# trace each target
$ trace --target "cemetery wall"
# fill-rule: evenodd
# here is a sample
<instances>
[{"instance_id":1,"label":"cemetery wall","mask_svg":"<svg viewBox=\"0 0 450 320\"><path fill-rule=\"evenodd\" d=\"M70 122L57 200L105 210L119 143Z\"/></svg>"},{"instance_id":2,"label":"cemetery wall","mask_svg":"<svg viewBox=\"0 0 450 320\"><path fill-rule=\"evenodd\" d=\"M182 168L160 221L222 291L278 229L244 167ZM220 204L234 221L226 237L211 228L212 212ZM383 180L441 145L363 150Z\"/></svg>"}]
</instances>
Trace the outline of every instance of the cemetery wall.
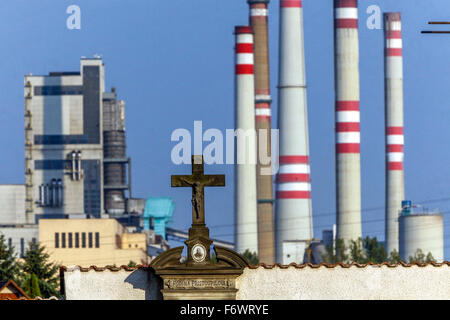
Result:
<instances>
[{"instance_id":1,"label":"cemetery wall","mask_svg":"<svg viewBox=\"0 0 450 320\"><path fill-rule=\"evenodd\" d=\"M237 299L241 300L276 299L297 299L301 300L318 299L450 299L450 263L443 264L411 265L374 265L360 266L356 265L316 266L277 266L271 267L263 266L246 268L236 283L238 290ZM115 299L148 300L161 299L160 291L162 284L160 279L154 275L151 269L143 268L94 268L84 269L77 267L63 269L63 281L67 300L88 299L102 300Z\"/></svg>"}]
</instances>

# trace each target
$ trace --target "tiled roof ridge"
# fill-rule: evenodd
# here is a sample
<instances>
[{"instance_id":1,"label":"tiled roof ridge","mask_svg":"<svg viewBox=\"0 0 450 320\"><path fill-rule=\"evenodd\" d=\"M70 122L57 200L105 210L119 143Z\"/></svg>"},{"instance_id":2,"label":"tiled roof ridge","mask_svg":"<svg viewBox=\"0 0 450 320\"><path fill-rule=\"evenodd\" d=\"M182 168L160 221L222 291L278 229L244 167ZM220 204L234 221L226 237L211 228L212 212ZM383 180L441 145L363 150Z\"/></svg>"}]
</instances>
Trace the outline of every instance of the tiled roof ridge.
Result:
<instances>
[{"instance_id":1,"label":"tiled roof ridge","mask_svg":"<svg viewBox=\"0 0 450 320\"><path fill-rule=\"evenodd\" d=\"M278 263L270 265L263 263L256 265L249 265L249 269L256 269L260 268L267 269L275 269L273 268L286 269L293 267L296 269L303 269L308 267L313 269L317 269L322 267L329 268L334 268L338 267L345 268L349 268L353 267L360 268L364 268L369 266L378 267L386 266L390 268L401 267L406 267L406 268L415 266L426 267L430 265L434 267L450 266L450 261L445 261L441 263L434 262L420 263L407 263L402 261L397 263L391 263L387 262L379 263L368 262L370 263L361 264L354 262L349 264L341 263L331 264L327 263L315 264L310 263L300 264L292 263L288 265L283 265ZM61 266L59 270L66 271L80 270L82 272L88 272L91 270L98 272L108 270L112 272L117 272L122 270L129 271L129 272L141 269L149 269L149 265L137 265L134 267L123 265L119 267L110 265L103 267L96 266L82 267L77 265L69 267Z\"/></svg>"},{"instance_id":2,"label":"tiled roof ridge","mask_svg":"<svg viewBox=\"0 0 450 320\"><path fill-rule=\"evenodd\" d=\"M60 300L57 297L53 296L52 296L49 298L43 298L38 296L34 298L28 298L22 297L13 299L11 298L6 298L3 300L15 300L13 301L20 300L28 300L26 301L35 300Z\"/></svg>"},{"instance_id":3,"label":"tiled roof ridge","mask_svg":"<svg viewBox=\"0 0 450 320\"><path fill-rule=\"evenodd\" d=\"M355 262L348 264L339 262L334 264L326 263L314 264L310 263L302 264L292 263L288 265L283 265L278 263L270 265L263 263L256 265L250 265L249 268L252 269L264 268L265 269L273 269L276 267L282 269L288 269L289 267L293 267L297 269L302 269L307 267L317 269L322 267L331 268L341 267L342 268L352 268L350 267L364 268L369 266L378 267L386 266L390 268L401 267L410 267L414 266L425 267L431 265L435 267L440 267L445 265L450 266L450 261L445 261L441 263L434 262L418 263L408 263L401 261L397 263L391 263L387 262L379 263L367 262L369 263L362 264Z\"/></svg>"},{"instance_id":4,"label":"tiled roof ridge","mask_svg":"<svg viewBox=\"0 0 450 320\"><path fill-rule=\"evenodd\" d=\"M140 269L147 269L149 265L137 265L133 267L130 267L126 265L121 265L120 267L109 265L102 267L92 265L88 267L82 267L78 265L74 266L69 266L71 267L64 266L60 266L60 270L64 271L68 271L79 270L82 272L87 272L91 270L93 270L97 272L108 270L113 272L117 272L122 270L129 271L134 271Z\"/></svg>"}]
</instances>

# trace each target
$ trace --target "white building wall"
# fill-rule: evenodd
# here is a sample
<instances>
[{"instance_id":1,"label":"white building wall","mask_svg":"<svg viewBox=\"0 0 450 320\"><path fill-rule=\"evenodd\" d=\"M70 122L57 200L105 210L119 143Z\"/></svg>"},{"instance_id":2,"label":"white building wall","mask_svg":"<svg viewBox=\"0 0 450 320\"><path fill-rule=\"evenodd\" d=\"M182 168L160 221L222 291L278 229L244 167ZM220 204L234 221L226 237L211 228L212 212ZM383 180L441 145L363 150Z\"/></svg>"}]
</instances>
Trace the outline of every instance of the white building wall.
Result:
<instances>
[{"instance_id":1,"label":"white building wall","mask_svg":"<svg viewBox=\"0 0 450 320\"><path fill-rule=\"evenodd\" d=\"M0 224L6 224L25 223L25 185L0 185Z\"/></svg>"},{"instance_id":2,"label":"white building wall","mask_svg":"<svg viewBox=\"0 0 450 320\"><path fill-rule=\"evenodd\" d=\"M13 240L12 241L12 245L17 256L17 257L21 257L22 250L23 254L28 246L28 243L34 239L37 241L38 239L38 229L37 225L17 225L15 226L6 227L4 226L0 227L0 233L4 235L7 244L9 244L9 239ZM23 251L22 249L22 242L23 244Z\"/></svg>"}]
</instances>

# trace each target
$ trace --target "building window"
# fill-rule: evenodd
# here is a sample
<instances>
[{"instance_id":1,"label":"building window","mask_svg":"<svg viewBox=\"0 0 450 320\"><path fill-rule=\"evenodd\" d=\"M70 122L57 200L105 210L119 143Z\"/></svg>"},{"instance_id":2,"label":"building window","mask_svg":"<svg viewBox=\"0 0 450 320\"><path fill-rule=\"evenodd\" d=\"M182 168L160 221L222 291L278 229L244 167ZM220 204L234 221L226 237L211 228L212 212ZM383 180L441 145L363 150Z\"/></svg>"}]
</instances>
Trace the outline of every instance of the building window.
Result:
<instances>
[{"instance_id":1,"label":"building window","mask_svg":"<svg viewBox=\"0 0 450 320\"><path fill-rule=\"evenodd\" d=\"M82 248L86 248L86 234L84 231L82 234Z\"/></svg>"},{"instance_id":2,"label":"building window","mask_svg":"<svg viewBox=\"0 0 450 320\"><path fill-rule=\"evenodd\" d=\"M34 94L37 96L52 96L57 95L55 96L66 95L82 95L83 93L83 87L81 86L74 86L76 85L68 86L70 85L66 86L57 85L53 86L48 85L46 86L36 86L34 89Z\"/></svg>"},{"instance_id":3,"label":"building window","mask_svg":"<svg viewBox=\"0 0 450 320\"><path fill-rule=\"evenodd\" d=\"M62 248L66 248L66 233L61 233L62 238L61 240L62 244Z\"/></svg>"},{"instance_id":4,"label":"building window","mask_svg":"<svg viewBox=\"0 0 450 320\"><path fill-rule=\"evenodd\" d=\"M73 235L72 233L68 233L68 247L71 248L73 247Z\"/></svg>"},{"instance_id":5,"label":"building window","mask_svg":"<svg viewBox=\"0 0 450 320\"><path fill-rule=\"evenodd\" d=\"M24 257L25 245L24 238L21 238L20 241L20 257L24 258L22 257Z\"/></svg>"},{"instance_id":6,"label":"building window","mask_svg":"<svg viewBox=\"0 0 450 320\"><path fill-rule=\"evenodd\" d=\"M36 242L36 238L32 238L32 243L35 244L36 244L37 240Z\"/></svg>"},{"instance_id":7,"label":"building window","mask_svg":"<svg viewBox=\"0 0 450 320\"><path fill-rule=\"evenodd\" d=\"M8 246L10 250L12 247L12 238L8 238Z\"/></svg>"},{"instance_id":8,"label":"building window","mask_svg":"<svg viewBox=\"0 0 450 320\"><path fill-rule=\"evenodd\" d=\"M59 248L59 233L55 233L55 248Z\"/></svg>"},{"instance_id":9,"label":"building window","mask_svg":"<svg viewBox=\"0 0 450 320\"><path fill-rule=\"evenodd\" d=\"M79 234L77 231L75 234L75 248L79 248Z\"/></svg>"},{"instance_id":10,"label":"building window","mask_svg":"<svg viewBox=\"0 0 450 320\"><path fill-rule=\"evenodd\" d=\"M88 233L89 248L92 248L93 246L93 233L91 232Z\"/></svg>"},{"instance_id":11,"label":"building window","mask_svg":"<svg viewBox=\"0 0 450 320\"><path fill-rule=\"evenodd\" d=\"M100 247L100 241L99 232L96 232L95 235L95 247L98 248Z\"/></svg>"}]
</instances>

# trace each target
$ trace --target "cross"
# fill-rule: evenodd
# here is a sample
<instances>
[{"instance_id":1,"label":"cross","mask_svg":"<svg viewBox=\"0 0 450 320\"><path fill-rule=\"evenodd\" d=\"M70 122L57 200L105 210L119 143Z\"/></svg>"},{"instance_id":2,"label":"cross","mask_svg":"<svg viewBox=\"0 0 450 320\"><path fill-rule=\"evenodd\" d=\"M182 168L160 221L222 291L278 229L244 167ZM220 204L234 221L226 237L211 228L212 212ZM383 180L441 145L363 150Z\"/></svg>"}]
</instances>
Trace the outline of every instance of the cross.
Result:
<instances>
[{"instance_id":1,"label":"cross","mask_svg":"<svg viewBox=\"0 0 450 320\"><path fill-rule=\"evenodd\" d=\"M205 225L204 196L204 187L225 186L225 175L204 175L203 156L199 155L192 155L192 175L171 175L171 187L192 187L192 215L193 225Z\"/></svg>"}]
</instances>

